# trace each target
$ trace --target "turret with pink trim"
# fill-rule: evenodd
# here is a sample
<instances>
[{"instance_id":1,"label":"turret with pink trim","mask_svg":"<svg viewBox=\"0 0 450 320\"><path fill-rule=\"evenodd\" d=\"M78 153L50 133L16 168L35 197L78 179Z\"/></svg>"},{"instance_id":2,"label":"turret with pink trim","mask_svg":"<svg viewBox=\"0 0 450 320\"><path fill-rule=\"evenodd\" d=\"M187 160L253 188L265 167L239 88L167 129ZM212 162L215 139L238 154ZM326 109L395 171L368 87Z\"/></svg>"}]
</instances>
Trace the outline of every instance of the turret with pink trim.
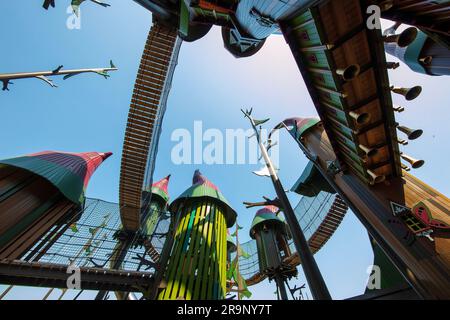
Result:
<instances>
[{"instance_id":1,"label":"turret with pink trim","mask_svg":"<svg viewBox=\"0 0 450 320\"><path fill-rule=\"evenodd\" d=\"M143 206L145 212L143 212L143 220L144 232L147 236L151 236L155 230L158 223L161 218L169 218L169 215L167 215L169 196L168 189L169 182L171 175L169 175L154 183L148 188L144 191L143 196L143 203L149 203Z\"/></svg>"},{"instance_id":2,"label":"turret with pink trim","mask_svg":"<svg viewBox=\"0 0 450 320\"><path fill-rule=\"evenodd\" d=\"M87 152L81 153L75 153L52 151L46 151L8 159L0 160L0 222L0 259L17 259L40 239L53 225L58 227L76 221L79 217L84 205L86 190L91 176L104 160L108 158L112 153Z\"/></svg>"},{"instance_id":3,"label":"turret with pink trim","mask_svg":"<svg viewBox=\"0 0 450 320\"><path fill-rule=\"evenodd\" d=\"M196 300L217 300L225 298L227 291L226 287L227 267L227 228L232 227L236 220L236 213L231 207L216 185L215 185L197 170L193 177L192 185L170 204L170 210L173 216L173 235L169 250L171 254L164 272L165 288L159 292L158 299L162 300L173 299Z\"/></svg>"}]
</instances>

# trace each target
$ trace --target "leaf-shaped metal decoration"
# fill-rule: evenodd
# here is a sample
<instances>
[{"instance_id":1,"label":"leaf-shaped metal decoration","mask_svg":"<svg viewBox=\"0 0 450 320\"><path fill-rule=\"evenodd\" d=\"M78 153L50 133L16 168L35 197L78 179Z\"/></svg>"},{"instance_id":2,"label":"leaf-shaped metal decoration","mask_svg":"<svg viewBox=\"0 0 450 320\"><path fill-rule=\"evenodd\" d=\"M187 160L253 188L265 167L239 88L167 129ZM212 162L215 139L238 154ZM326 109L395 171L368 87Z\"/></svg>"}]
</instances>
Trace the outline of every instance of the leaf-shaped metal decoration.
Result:
<instances>
[{"instance_id":1,"label":"leaf-shaped metal decoration","mask_svg":"<svg viewBox=\"0 0 450 320\"><path fill-rule=\"evenodd\" d=\"M255 126L259 126L269 121L271 119L269 118L262 120L254 120Z\"/></svg>"}]
</instances>

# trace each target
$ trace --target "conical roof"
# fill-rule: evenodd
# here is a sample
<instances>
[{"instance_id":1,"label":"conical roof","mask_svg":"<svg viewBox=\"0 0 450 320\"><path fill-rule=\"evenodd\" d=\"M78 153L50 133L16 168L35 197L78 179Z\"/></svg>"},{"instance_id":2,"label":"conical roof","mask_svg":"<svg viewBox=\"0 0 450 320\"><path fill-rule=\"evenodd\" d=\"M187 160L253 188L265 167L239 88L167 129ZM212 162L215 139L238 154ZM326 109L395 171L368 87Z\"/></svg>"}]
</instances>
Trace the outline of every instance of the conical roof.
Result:
<instances>
[{"instance_id":1,"label":"conical roof","mask_svg":"<svg viewBox=\"0 0 450 320\"><path fill-rule=\"evenodd\" d=\"M225 215L227 227L231 227L235 223L237 215L219 189L210 181L204 176L203 176L199 170L196 170L193 177L193 184L176 199L172 203L170 206L170 210L172 213L176 213L180 204L184 201L195 198L205 198L214 199L221 203L225 210Z\"/></svg>"},{"instance_id":2,"label":"conical roof","mask_svg":"<svg viewBox=\"0 0 450 320\"><path fill-rule=\"evenodd\" d=\"M298 139L299 138L310 129L319 123L321 120L318 118L310 117L312 118L305 118L294 117L286 119L277 125L274 129L280 129L284 127L284 126L288 127L290 134L295 137L294 138Z\"/></svg>"},{"instance_id":3,"label":"conical roof","mask_svg":"<svg viewBox=\"0 0 450 320\"><path fill-rule=\"evenodd\" d=\"M158 198L164 203L166 203L169 201L168 186L171 175L169 175L164 178L152 184L152 185L149 191L152 193L152 197L156 196Z\"/></svg>"},{"instance_id":4,"label":"conical roof","mask_svg":"<svg viewBox=\"0 0 450 320\"><path fill-rule=\"evenodd\" d=\"M256 213L251 226L250 231L250 235L253 239L253 232L255 227L262 223L266 222L270 222L270 223L282 228L283 232L285 231L285 223L283 219L278 215L276 214L279 210L279 208L275 206L269 205L271 206L266 206L261 209L259 209Z\"/></svg>"},{"instance_id":5,"label":"conical roof","mask_svg":"<svg viewBox=\"0 0 450 320\"><path fill-rule=\"evenodd\" d=\"M71 201L77 204L82 204L84 201L84 194L91 177L100 164L112 154L111 152L103 153L96 152L74 153L54 151L44 151L38 153L2 160L0 160L0 164L7 165L23 169L31 172L47 180L51 183L67 198Z\"/></svg>"}]
</instances>

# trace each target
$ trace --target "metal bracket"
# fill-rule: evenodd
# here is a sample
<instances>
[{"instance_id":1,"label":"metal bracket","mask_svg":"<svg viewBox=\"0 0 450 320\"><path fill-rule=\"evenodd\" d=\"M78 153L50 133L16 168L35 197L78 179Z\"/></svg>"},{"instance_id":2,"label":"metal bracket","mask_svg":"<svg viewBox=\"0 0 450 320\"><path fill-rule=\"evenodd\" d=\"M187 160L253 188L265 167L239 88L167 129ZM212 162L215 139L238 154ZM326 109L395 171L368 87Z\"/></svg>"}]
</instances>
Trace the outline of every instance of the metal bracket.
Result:
<instances>
[{"instance_id":1,"label":"metal bracket","mask_svg":"<svg viewBox=\"0 0 450 320\"><path fill-rule=\"evenodd\" d=\"M277 22L269 16L266 16L261 13L254 7L250 10L250 12L249 13L251 17L255 18L258 23L259 24L264 27L270 28L277 24Z\"/></svg>"}]
</instances>

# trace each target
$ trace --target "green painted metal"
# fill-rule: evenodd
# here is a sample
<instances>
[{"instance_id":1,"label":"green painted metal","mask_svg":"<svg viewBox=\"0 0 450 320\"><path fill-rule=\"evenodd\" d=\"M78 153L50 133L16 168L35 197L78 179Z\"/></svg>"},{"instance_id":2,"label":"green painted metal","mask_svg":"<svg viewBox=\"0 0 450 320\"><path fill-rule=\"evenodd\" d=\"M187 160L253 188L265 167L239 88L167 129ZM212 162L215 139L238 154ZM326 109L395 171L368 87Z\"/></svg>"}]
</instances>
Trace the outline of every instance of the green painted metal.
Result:
<instances>
[{"instance_id":1,"label":"green painted metal","mask_svg":"<svg viewBox=\"0 0 450 320\"><path fill-rule=\"evenodd\" d=\"M221 206L208 199L197 200L190 205L183 207L178 213L180 221L176 230L173 250L169 261L165 279L167 284L166 288L161 291L158 297L159 300L174 299L197 300L211 299L216 300L224 298L226 293L226 255L227 249L226 224L224 212Z\"/></svg>"},{"instance_id":2,"label":"green painted metal","mask_svg":"<svg viewBox=\"0 0 450 320\"><path fill-rule=\"evenodd\" d=\"M325 87L331 90L337 90L337 87L333 77L331 74L329 74L321 72L321 69L316 70L314 69L310 69L311 75L312 75L312 79L316 85Z\"/></svg>"},{"instance_id":3,"label":"green painted metal","mask_svg":"<svg viewBox=\"0 0 450 320\"><path fill-rule=\"evenodd\" d=\"M31 157L19 157L16 158L1 160L1 164L9 165L27 170L45 178L58 188L68 199L75 203L81 204L84 200L83 182L81 178L68 169L61 166L55 166L55 164L39 158Z\"/></svg>"},{"instance_id":4,"label":"green painted metal","mask_svg":"<svg viewBox=\"0 0 450 320\"><path fill-rule=\"evenodd\" d=\"M328 103L340 109L344 109L344 103L341 97L337 95L331 95L325 92L318 92L319 98L321 101L322 102Z\"/></svg>"},{"instance_id":5,"label":"green painted metal","mask_svg":"<svg viewBox=\"0 0 450 320\"><path fill-rule=\"evenodd\" d=\"M349 124L346 117L346 113L342 110L332 105L325 105L325 108L327 115L331 117L335 120L339 122L344 124L345 126L349 126Z\"/></svg>"},{"instance_id":6,"label":"green painted metal","mask_svg":"<svg viewBox=\"0 0 450 320\"><path fill-rule=\"evenodd\" d=\"M159 188L157 187L151 187L152 197L156 196L161 198L161 200L165 203L167 203L169 201L169 197L168 194Z\"/></svg>"},{"instance_id":7,"label":"green painted metal","mask_svg":"<svg viewBox=\"0 0 450 320\"><path fill-rule=\"evenodd\" d=\"M180 205L187 200L197 198L206 198L216 200L223 205L228 228L232 226L236 220L237 213L231 207L228 201L218 189L212 184L208 181L207 181L203 183L195 183L189 188L185 191L175 200L170 204L170 212L177 212Z\"/></svg>"},{"instance_id":8,"label":"green painted metal","mask_svg":"<svg viewBox=\"0 0 450 320\"><path fill-rule=\"evenodd\" d=\"M298 15L293 18L288 22L291 27L294 27L302 24L312 20L312 16L310 11L308 10Z\"/></svg>"},{"instance_id":9,"label":"green painted metal","mask_svg":"<svg viewBox=\"0 0 450 320\"><path fill-rule=\"evenodd\" d=\"M185 1L181 1L180 4L181 8L180 9L180 14L179 31L182 35L187 36L188 36L189 32L189 24L190 20L189 15L189 9L188 9L186 4Z\"/></svg>"},{"instance_id":10,"label":"green painted metal","mask_svg":"<svg viewBox=\"0 0 450 320\"><path fill-rule=\"evenodd\" d=\"M322 175L316 167L312 161L310 161L305 168L300 177L291 189L291 191L295 192L301 195L309 197L316 197L320 192L324 191L333 194L337 193L336 192Z\"/></svg>"},{"instance_id":11,"label":"green painted metal","mask_svg":"<svg viewBox=\"0 0 450 320\"><path fill-rule=\"evenodd\" d=\"M253 238L257 228L262 224L269 225L273 225L284 233L286 234L285 223L281 216L274 213L279 210L272 206L268 206L259 210L255 216L252 222L250 230L250 236Z\"/></svg>"},{"instance_id":12,"label":"green painted metal","mask_svg":"<svg viewBox=\"0 0 450 320\"><path fill-rule=\"evenodd\" d=\"M250 234L251 238L255 239L258 253L258 260L260 273L267 276L271 279L279 276L289 278L297 274L296 268L286 265L283 260L286 257L290 255L290 251L287 245L288 233L287 225L281 217L276 214L279 208L272 206L267 206L259 210L258 210L253 220L250 230ZM285 250L285 256L280 253Z\"/></svg>"},{"instance_id":13,"label":"green painted metal","mask_svg":"<svg viewBox=\"0 0 450 320\"><path fill-rule=\"evenodd\" d=\"M7 246L16 248L9 250L16 256L21 254L20 244L29 239L45 233L51 228L50 221L56 223L64 217L68 220L74 217L76 210L82 210L84 203L84 194L90 178L97 168L110 154L93 152L87 153L71 153L48 151L8 159L0 160L0 171L8 173L5 180L0 181L3 185L0 191L0 201L4 215L9 216L13 219L9 222L7 217L0 239L0 250ZM15 202L12 207L7 204ZM23 199L23 203L15 199ZM21 217L18 221L13 218ZM41 190L36 190L38 185ZM56 215L60 215L57 221Z\"/></svg>"},{"instance_id":14,"label":"green painted metal","mask_svg":"<svg viewBox=\"0 0 450 320\"><path fill-rule=\"evenodd\" d=\"M194 176L194 184L171 204L170 208L176 220L174 242L165 275L166 287L158 294L158 299L163 300L171 299L200 300L209 299L213 300L224 299L226 291L227 231L228 224L234 225L235 219L235 213L218 189L197 171ZM230 209L234 214L234 220L227 221L230 217Z\"/></svg>"},{"instance_id":15,"label":"green painted metal","mask_svg":"<svg viewBox=\"0 0 450 320\"><path fill-rule=\"evenodd\" d=\"M149 207L149 212L148 216L143 225L144 227L144 232L147 236L151 236L154 232L157 224L161 215L165 209L164 210L165 206L161 206L161 204L153 200Z\"/></svg>"},{"instance_id":16,"label":"green painted metal","mask_svg":"<svg viewBox=\"0 0 450 320\"><path fill-rule=\"evenodd\" d=\"M305 122L301 124L302 125L297 128L297 134L299 138L309 130L321 122L321 120L317 118L310 118Z\"/></svg>"},{"instance_id":17,"label":"green painted metal","mask_svg":"<svg viewBox=\"0 0 450 320\"><path fill-rule=\"evenodd\" d=\"M91 176L99 165L112 154L110 153L99 153L95 152L79 153L72 153L49 151L8 159L0 160L0 164L7 165L23 169L33 173L52 183L65 197L74 203L80 205L84 203L86 189Z\"/></svg>"},{"instance_id":18,"label":"green painted metal","mask_svg":"<svg viewBox=\"0 0 450 320\"><path fill-rule=\"evenodd\" d=\"M405 279L382 250L373 238L369 236L374 255L374 260L373 265L379 268L380 274L380 289L386 289L393 288L397 287L401 285L408 285ZM365 293L370 292L377 289L369 289L367 286Z\"/></svg>"},{"instance_id":19,"label":"green painted metal","mask_svg":"<svg viewBox=\"0 0 450 320\"><path fill-rule=\"evenodd\" d=\"M219 12L215 10L210 10L196 6L194 6L196 5L192 6L192 9L196 15L207 18L209 20L214 21L218 24L226 24L232 21L230 15L222 12Z\"/></svg>"},{"instance_id":20,"label":"green painted metal","mask_svg":"<svg viewBox=\"0 0 450 320\"><path fill-rule=\"evenodd\" d=\"M145 193L151 192L151 202L149 206L146 219L143 224L144 226L144 232L147 236L151 236L155 230L157 224L162 214L167 211L167 207L169 199L168 186L170 175L152 184L152 186L145 189Z\"/></svg>"}]
</instances>

